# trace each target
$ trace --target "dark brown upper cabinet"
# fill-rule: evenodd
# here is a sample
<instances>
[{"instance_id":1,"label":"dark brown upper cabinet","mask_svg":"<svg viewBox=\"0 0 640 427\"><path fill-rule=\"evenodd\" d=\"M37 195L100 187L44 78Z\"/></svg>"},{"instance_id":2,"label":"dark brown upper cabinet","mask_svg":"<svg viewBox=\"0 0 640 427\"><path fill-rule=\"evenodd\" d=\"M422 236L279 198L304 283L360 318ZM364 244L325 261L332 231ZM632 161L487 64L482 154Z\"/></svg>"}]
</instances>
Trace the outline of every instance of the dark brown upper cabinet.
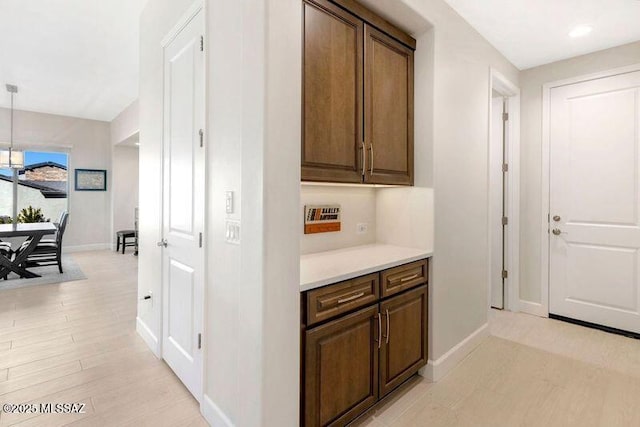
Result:
<instances>
[{"instance_id":1,"label":"dark brown upper cabinet","mask_svg":"<svg viewBox=\"0 0 640 427\"><path fill-rule=\"evenodd\" d=\"M303 121L301 163L303 181L413 185L413 52L416 44L413 39L354 1L340 0L305 0L303 11Z\"/></svg>"},{"instance_id":2,"label":"dark brown upper cabinet","mask_svg":"<svg viewBox=\"0 0 640 427\"><path fill-rule=\"evenodd\" d=\"M363 22L329 1L304 2L303 109L302 179L315 181L362 182L362 171L360 145L363 138L362 107L363 75L362 65L363 57Z\"/></svg>"},{"instance_id":3,"label":"dark brown upper cabinet","mask_svg":"<svg viewBox=\"0 0 640 427\"><path fill-rule=\"evenodd\" d=\"M368 25L365 25L365 89L364 94L365 114L364 118L365 128L365 141L368 154L366 168L365 183L413 185L413 50L407 47L385 34Z\"/></svg>"}]
</instances>

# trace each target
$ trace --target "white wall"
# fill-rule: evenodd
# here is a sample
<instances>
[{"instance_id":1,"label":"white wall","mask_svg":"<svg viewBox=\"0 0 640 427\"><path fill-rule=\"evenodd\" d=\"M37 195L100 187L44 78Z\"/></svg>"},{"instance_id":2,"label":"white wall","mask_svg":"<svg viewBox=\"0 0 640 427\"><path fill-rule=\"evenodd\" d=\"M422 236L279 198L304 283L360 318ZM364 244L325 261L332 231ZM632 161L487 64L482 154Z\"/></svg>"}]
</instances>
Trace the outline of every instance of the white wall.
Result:
<instances>
[{"instance_id":1,"label":"white wall","mask_svg":"<svg viewBox=\"0 0 640 427\"><path fill-rule=\"evenodd\" d=\"M136 99L112 120L110 124L111 139L111 143L115 145L127 140L139 132L139 101Z\"/></svg>"},{"instance_id":2,"label":"white wall","mask_svg":"<svg viewBox=\"0 0 640 427\"><path fill-rule=\"evenodd\" d=\"M377 189L376 206L376 240L380 243L423 249L431 251L433 247L434 205L434 189L421 187L398 188Z\"/></svg>"},{"instance_id":3,"label":"white wall","mask_svg":"<svg viewBox=\"0 0 640 427\"><path fill-rule=\"evenodd\" d=\"M70 216L67 230L63 241L66 247L101 249L108 247L110 240L110 187L106 192L92 191L74 191L74 168L103 169L108 170L108 176L111 164L110 125L106 122L48 114L22 111L16 111L14 118L14 139L18 148L46 151L59 151L69 153L69 188L68 199ZM0 108L0 141L9 141L9 109Z\"/></svg>"},{"instance_id":4,"label":"white wall","mask_svg":"<svg viewBox=\"0 0 640 427\"><path fill-rule=\"evenodd\" d=\"M361 245L370 244L376 242L376 188L370 187L358 187L329 185L325 186L307 185L302 185L300 191L299 225L300 237L300 253L305 254ZM304 234L304 206L310 204L339 204L341 208L341 231L337 232L310 234ZM368 232L364 234L357 234L356 227L358 223L368 223Z\"/></svg>"},{"instance_id":5,"label":"white wall","mask_svg":"<svg viewBox=\"0 0 640 427\"><path fill-rule=\"evenodd\" d=\"M114 146L112 152L112 172L111 176L112 208L112 242L115 242L115 231L127 229L134 229L135 208L138 207L139 181L139 151L137 147L121 146Z\"/></svg>"},{"instance_id":6,"label":"white wall","mask_svg":"<svg viewBox=\"0 0 640 427\"><path fill-rule=\"evenodd\" d=\"M207 312L205 335L205 394L202 409L212 425L296 425L298 421L299 345L299 229L290 225L299 223L299 177L300 105L291 99L300 100L300 27L301 1L283 0L278 2L209 0L207 13L208 117L207 129L208 201L206 249L208 261L206 297ZM145 294L148 289L160 296L160 251L154 244L161 236L160 199L160 171L162 124L162 53L159 42L189 6L191 1L150 0L141 17L140 122L140 229L139 294ZM139 330L148 343L157 350L156 340L160 335L160 308L158 299L139 305ZM242 240L240 246L224 243L224 190L235 190L237 212L230 216L242 221Z\"/></svg>"},{"instance_id":7,"label":"white wall","mask_svg":"<svg viewBox=\"0 0 640 427\"><path fill-rule=\"evenodd\" d=\"M629 65L640 64L640 42L637 42L525 70L520 73L521 101L521 190L520 207L521 214L520 251L520 299L534 303L541 303L541 247L542 243L541 230L544 219L541 214L542 198L541 177L542 165L542 86L546 83L608 70Z\"/></svg>"}]
</instances>

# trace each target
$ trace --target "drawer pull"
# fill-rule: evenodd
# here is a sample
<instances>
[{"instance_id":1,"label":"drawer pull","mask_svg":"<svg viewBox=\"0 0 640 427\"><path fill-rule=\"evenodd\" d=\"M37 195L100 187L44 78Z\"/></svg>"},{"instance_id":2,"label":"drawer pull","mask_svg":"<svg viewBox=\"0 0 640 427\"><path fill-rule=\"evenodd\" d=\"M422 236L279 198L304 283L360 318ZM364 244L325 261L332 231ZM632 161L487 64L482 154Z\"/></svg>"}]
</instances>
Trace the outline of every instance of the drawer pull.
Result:
<instances>
[{"instance_id":1,"label":"drawer pull","mask_svg":"<svg viewBox=\"0 0 640 427\"><path fill-rule=\"evenodd\" d=\"M418 273L417 273L410 276L405 277L400 279L400 282L404 282L409 281L416 278L420 276Z\"/></svg>"},{"instance_id":2,"label":"drawer pull","mask_svg":"<svg viewBox=\"0 0 640 427\"><path fill-rule=\"evenodd\" d=\"M364 296L364 292L361 292L359 293L346 298L338 299L338 304L341 304L352 301L361 297Z\"/></svg>"}]
</instances>

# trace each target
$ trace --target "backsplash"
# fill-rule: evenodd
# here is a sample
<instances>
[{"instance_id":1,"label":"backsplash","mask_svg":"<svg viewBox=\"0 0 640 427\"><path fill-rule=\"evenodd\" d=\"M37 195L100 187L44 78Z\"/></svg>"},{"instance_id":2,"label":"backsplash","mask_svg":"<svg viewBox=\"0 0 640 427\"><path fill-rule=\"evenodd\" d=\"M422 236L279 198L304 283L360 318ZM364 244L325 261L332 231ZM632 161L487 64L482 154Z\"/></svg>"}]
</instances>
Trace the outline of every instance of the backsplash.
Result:
<instances>
[{"instance_id":1,"label":"backsplash","mask_svg":"<svg viewBox=\"0 0 640 427\"><path fill-rule=\"evenodd\" d=\"M300 223L299 225L301 234L300 247L301 254L306 254L348 247L376 243L376 188L367 187L331 186L302 185L301 190ZM308 204L339 204L341 208L341 231L307 235L303 233L303 218L304 206ZM357 224L367 224L367 232L360 235L357 231Z\"/></svg>"}]
</instances>

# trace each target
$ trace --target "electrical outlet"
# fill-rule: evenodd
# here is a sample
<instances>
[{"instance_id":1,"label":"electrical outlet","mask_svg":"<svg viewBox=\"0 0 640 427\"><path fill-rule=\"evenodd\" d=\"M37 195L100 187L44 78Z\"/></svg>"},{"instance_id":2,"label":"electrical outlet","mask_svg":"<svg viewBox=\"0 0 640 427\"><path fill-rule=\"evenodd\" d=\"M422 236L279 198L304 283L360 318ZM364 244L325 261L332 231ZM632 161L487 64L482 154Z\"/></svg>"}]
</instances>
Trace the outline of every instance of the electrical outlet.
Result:
<instances>
[{"instance_id":1,"label":"electrical outlet","mask_svg":"<svg viewBox=\"0 0 640 427\"><path fill-rule=\"evenodd\" d=\"M366 234L368 231L368 223L358 223L357 226L357 234Z\"/></svg>"}]
</instances>

